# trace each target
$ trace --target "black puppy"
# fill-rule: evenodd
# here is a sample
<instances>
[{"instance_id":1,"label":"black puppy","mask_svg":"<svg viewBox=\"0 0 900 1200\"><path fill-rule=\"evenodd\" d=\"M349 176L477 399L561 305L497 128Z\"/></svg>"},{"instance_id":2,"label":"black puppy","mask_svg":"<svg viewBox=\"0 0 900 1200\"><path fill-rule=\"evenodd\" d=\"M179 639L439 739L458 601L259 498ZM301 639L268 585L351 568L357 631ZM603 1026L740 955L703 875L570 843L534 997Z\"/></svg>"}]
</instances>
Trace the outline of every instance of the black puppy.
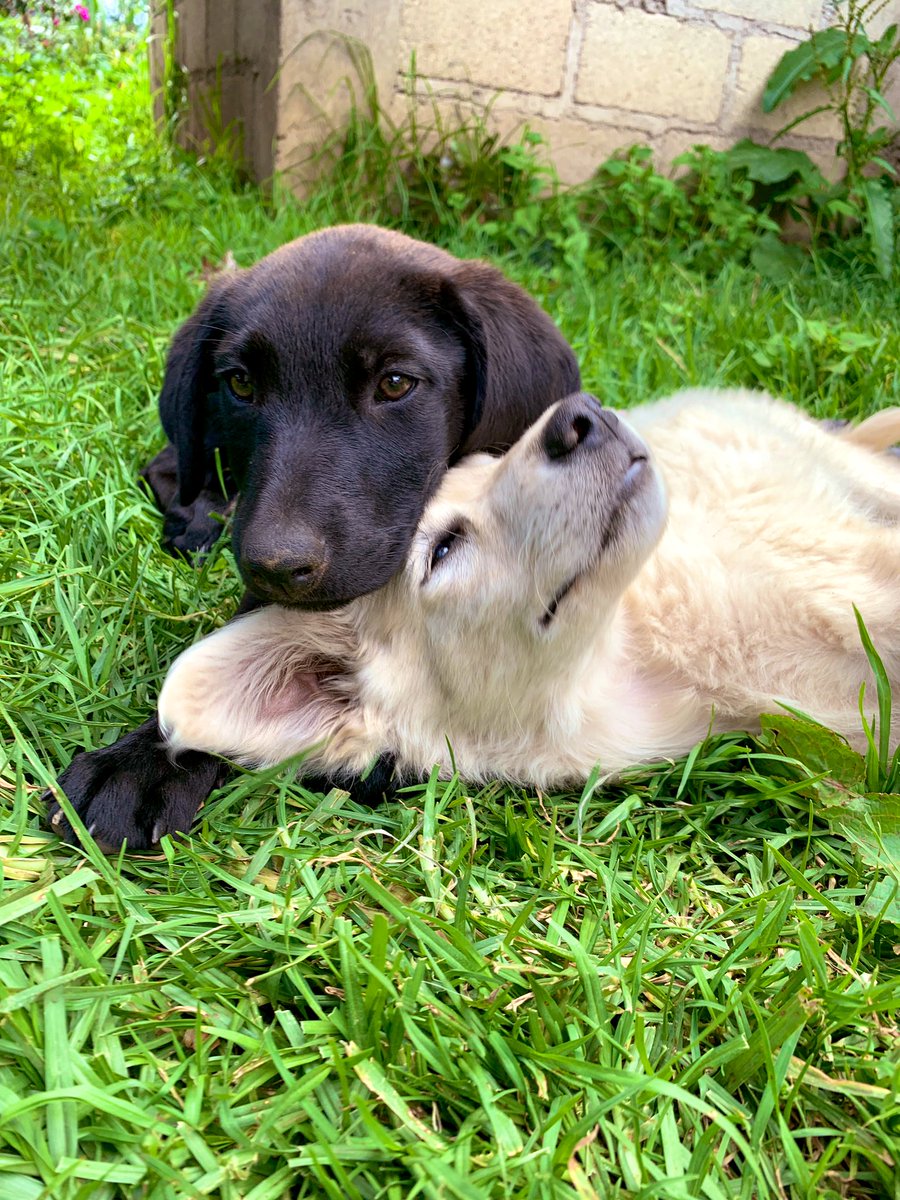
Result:
<instances>
[{"instance_id":1,"label":"black puppy","mask_svg":"<svg viewBox=\"0 0 900 1200\"><path fill-rule=\"evenodd\" d=\"M571 351L549 319L525 293L484 262L458 260L436 247L375 227L346 225L304 237L276 251L250 270L223 274L173 340L160 400L161 421L177 451L178 513L168 526L171 548L189 551L213 539L217 525L204 526L210 496L220 512L230 499L218 492L216 453L239 495L233 527L234 552L245 583L260 599L307 607L332 607L384 584L400 566L426 500L449 462L476 449L505 448L555 398L578 385L578 370Z\"/></svg>"},{"instance_id":2,"label":"black puppy","mask_svg":"<svg viewBox=\"0 0 900 1200\"><path fill-rule=\"evenodd\" d=\"M331 608L383 585L400 566L424 506L448 464L471 451L507 448L549 404L581 386L573 353L547 316L524 292L487 263L459 260L437 248L376 227L359 225L329 228L284 246L250 269L222 274L173 340L160 399L161 418L177 457L177 491L170 449L144 472L166 514L166 536L171 549L185 553L211 544L220 528L210 510L222 511L237 495L233 526L234 555L250 593L242 609L263 601L308 608ZM190 754L173 763L166 755L154 717L111 747L76 756L59 783L97 839L109 846L147 847L164 834L189 828L199 804L224 777L224 764L203 754ZM390 772L388 762L355 791L360 799L379 799ZM56 805L52 823L65 838L75 835Z\"/></svg>"}]
</instances>

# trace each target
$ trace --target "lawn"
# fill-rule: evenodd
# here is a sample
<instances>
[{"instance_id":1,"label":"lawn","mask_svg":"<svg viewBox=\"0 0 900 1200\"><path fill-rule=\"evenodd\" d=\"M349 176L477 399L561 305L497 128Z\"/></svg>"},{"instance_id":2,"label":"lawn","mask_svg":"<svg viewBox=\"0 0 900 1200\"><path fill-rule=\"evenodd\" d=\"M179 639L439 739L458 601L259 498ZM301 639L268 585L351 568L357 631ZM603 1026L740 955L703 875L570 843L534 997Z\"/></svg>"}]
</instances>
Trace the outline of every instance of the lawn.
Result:
<instances>
[{"instance_id":1,"label":"lawn","mask_svg":"<svg viewBox=\"0 0 900 1200\"><path fill-rule=\"evenodd\" d=\"M246 265L285 240L332 221L389 218L383 197L334 185L302 205L240 185L222 163L190 164L151 131L142 56L111 42L60 61L51 49L27 48L31 83L0 114L0 477L2 481L0 847L0 1190L2 1200L216 1197L222 1200L659 1197L895 1197L900 1195L900 901L900 800L884 793L887 763L860 759L829 734L777 713L761 738L713 737L680 762L637 774L612 790L548 796L434 780L371 812L339 792L311 794L285 771L240 775L206 804L192 838L138 858L64 847L44 829L41 794L76 749L104 744L145 718L172 656L230 615L241 590L224 539L199 571L161 553L158 515L136 484L136 470L162 443L154 406L168 339L202 294L204 273L230 253ZM696 239L549 236L528 212L437 224L432 235L457 254L489 257L542 301L579 353L586 385L610 405L628 405L694 382L765 386L824 416L864 414L900 401L898 295L851 242L804 258L777 287L713 226ZM20 41L0 16L6 96Z\"/></svg>"}]
</instances>

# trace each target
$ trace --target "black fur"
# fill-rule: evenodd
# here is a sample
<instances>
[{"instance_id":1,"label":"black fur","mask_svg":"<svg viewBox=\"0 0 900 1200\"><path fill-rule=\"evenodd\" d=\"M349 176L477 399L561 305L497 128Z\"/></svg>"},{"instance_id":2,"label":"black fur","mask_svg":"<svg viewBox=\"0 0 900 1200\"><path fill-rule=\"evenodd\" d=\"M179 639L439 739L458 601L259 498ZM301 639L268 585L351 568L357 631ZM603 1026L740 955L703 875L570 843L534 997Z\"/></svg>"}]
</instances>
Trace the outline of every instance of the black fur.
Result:
<instances>
[{"instance_id":1,"label":"black fur","mask_svg":"<svg viewBox=\"0 0 900 1200\"><path fill-rule=\"evenodd\" d=\"M364 775L359 776L343 771L321 776L303 776L303 785L313 792L326 792L336 787L348 791L355 802L365 807L374 808L385 802L393 800L398 790L415 781L398 776L396 770L396 758L390 754L382 754Z\"/></svg>"},{"instance_id":2,"label":"black fur","mask_svg":"<svg viewBox=\"0 0 900 1200\"><path fill-rule=\"evenodd\" d=\"M330 608L383 585L400 566L422 510L448 462L470 451L508 446L547 405L580 386L574 355L548 318L528 296L487 263L459 261L436 248L368 226L337 227L290 244L248 270L221 275L173 341L160 400L161 420L177 452L178 498L165 494L166 542L175 551L188 552L212 543L221 527L214 517L237 495L232 537L236 561L248 587L263 599L303 607ZM392 403L377 399L378 380L394 369L417 380L410 395ZM254 385L253 401L238 400L228 386L229 373L244 371Z\"/></svg>"},{"instance_id":3,"label":"black fur","mask_svg":"<svg viewBox=\"0 0 900 1200\"><path fill-rule=\"evenodd\" d=\"M210 755L192 750L174 757L167 751L155 716L112 745L95 751L77 754L57 781L99 845L107 849L116 849L126 840L130 849L146 848L157 842L162 834L188 833L200 803L227 778L229 765ZM76 834L55 801L49 811L51 827L67 841L77 841Z\"/></svg>"},{"instance_id":4,"label":"black fur","mask_svg":"<svg viewBox=\"0 0 900 1200\"><path fill-rule=\"evenodd\" d=\"M250 269L222 274L172 342L160 398L160 417L171 444L142 473L164 514L164 544L175 553L192 554L210 547L222 529L222 514L233 505L233 543L237 564L250 591L241 611L267 601L311 609L336 606L382 586L401 565L422 511L448 464L469 452L509 447L547 406L581 387L575 356L548 317L523 291L487 263L461 261L432 246L370 226L343 226L291 242ZM148 846L155 835L188 828L195 809L224 775L208 756L183 754L175 766L161 747L158 727L151 720L111 747L76 757L59 781L83 820L108 845ZM342 781L367 804L384 795L394 775L381 766L364 781ZM378 382L395 371L416 381L401 400L380 399ZM252 399L242 401L228 384L237 372L252 385ZM72 831L64 821L59 831L71 841Z\"/></svg>"},{"instance_id":5,"label":"black fur","mask_svg":"<svg viewBox=\"0 0 900 1200\"><path fill-rule=\"evenodd\" d=\"M179 504L177 472L177 454L174 446L170 442L139 473L163 515L162 547L174 556L182 556L193 559L201 555L217 540L223 529L226 516L232 508L234 487L229 473L224 473L222 481L230 495L223 492L218 475L206 479L195 500L188 507Z\"/></svg>"}]
</instances>

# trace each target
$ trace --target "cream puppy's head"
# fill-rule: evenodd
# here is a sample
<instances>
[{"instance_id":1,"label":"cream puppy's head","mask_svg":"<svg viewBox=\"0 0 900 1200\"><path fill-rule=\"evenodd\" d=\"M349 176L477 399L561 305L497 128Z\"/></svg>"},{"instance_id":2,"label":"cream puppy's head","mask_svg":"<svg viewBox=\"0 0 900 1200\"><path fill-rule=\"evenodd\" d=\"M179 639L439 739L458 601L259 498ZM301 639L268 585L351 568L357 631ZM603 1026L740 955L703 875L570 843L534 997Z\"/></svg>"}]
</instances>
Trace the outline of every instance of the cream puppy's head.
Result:
<instances>
[{"instance_id":1,"label":"cream puppy's head","mask_svg":"<svg viewBox=\"0 0 900 1200\"><path fill-rule=\"evenodd\" d=\"M437 762L475 777L523 778L522 756L538 734L570 729L578 717L579 677L596 665L598 650L611 635L620 598L656 544L665 522L665 493L646 444L624 420L581 393L552 407L503 458L471 457L449 472L422 518L402 571L384 588L336 612L319 614L267 608L235 621L187 651L174 664L159 700L160 721L173 748L203 749L258 766L308 751L315 769L361 771L378 755L391 754L405 773L425 773Z\"/></svg>"},{"instance_id":2,"label":"cream puppy's head","mask_svg":"<svg viewBox=\"0 0 900 1200\"><path fill-rule=\"evenodd\" d=\"M503 459L476 457L450 472L420 524L403 571L369 603L362 629L380 645L405 649L423 663L432 689L450 706L458 722L469 712L479 727L489 731L492 722L522 715L535 692L539 698L557 679L567 680L585 649L611 621L619 598L657 541L666 512L662 488L644 441L611 411L602 409L592 397L580 394L561 402L532 427ZM387 664L377 663L376 676L387 676Z\"/></svg>"}]
</instances>

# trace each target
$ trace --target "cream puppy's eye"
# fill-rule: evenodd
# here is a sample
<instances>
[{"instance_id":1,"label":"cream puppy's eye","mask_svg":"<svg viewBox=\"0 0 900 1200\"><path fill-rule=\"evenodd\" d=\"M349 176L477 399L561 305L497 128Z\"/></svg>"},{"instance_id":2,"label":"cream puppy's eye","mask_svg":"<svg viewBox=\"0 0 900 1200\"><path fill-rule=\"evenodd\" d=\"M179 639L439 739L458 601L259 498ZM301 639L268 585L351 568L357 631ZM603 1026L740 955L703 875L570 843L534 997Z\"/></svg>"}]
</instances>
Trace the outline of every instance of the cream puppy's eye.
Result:
<instances>
[{"instance_id":1,"label":"cream puppy's eye","mask_svg":"<svg viewBox=\"0 0 900 1200\"><path fill-rule=\"evenodd\" d=\"M465 536L465 529L460 523L443 533L432 545L430 560L430 570L433 571L451 552L456 543Z\"/></svg>"}]
</instances>

